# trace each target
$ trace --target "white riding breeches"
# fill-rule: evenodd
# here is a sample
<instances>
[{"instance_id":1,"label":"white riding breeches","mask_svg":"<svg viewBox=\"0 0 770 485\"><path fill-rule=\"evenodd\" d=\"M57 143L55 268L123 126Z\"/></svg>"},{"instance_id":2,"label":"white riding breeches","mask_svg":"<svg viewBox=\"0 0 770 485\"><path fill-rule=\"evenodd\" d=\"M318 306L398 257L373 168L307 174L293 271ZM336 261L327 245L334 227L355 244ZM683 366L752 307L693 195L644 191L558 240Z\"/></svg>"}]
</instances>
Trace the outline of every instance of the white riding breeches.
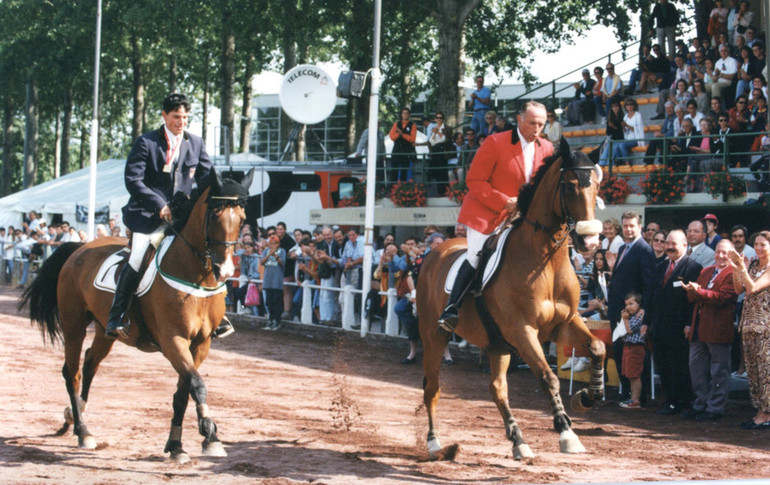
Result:
<instances>
[{"instance_id":1,"label":"white riding breeches","mask_svg":"<svg viewBox=\"0 0 770 485\"><path fill-rule=\"evenodd\" d=\"M492 234L484 234L469 227L467 227L467 235L466 235L468 247L467 261L476 269L479 263L479 255L483 247L485 242Z\"/></svg>"},{"instance_id":2,"label":"white riding breeches","mask_svg":"<svg viewBox=\"0 0 770 485\"><path fill-rule=\"evenodd\" d=\"M148 234L132 232L131 247L128 263L134 271L139 271L145 254L150 245L153 244L157 245L163 238L165 233L166 225L162 224L157 230L152 233Z\"/></svg>"}]
</instances>

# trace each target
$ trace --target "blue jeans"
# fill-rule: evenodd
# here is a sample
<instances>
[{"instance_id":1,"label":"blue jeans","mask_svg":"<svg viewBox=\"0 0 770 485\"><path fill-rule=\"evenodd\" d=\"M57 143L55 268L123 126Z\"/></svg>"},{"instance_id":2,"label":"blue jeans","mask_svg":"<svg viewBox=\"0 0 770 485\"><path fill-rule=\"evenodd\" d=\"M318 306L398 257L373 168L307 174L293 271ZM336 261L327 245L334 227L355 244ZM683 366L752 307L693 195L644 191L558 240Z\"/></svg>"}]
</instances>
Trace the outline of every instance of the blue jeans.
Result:
<instances>
[{"instance_id":1,"label":"blue jeans","mask_svg":"<svg viewBox=\"0 0 770 485\"><path fill-rule=\"evenodd\" d=\"M487 135L487 126L485 116L488 110L481 109L475 110L471 121L470 128L474 130L477 136L482 135Z\"/></svg>"},{"instance_id":2,"label":"blue jeans","mask_svg":"<svg viewBox=\"0 0 770 485\"><path fill-rule=\"evenodd\" d=\"M412 307L408 297L403 297L399 299L394 308L394 312L398 317L400 322L406 329L409 340L416 343L420 339L419 334L418 321L412 311Z\"/></svg>"}]
</instances>

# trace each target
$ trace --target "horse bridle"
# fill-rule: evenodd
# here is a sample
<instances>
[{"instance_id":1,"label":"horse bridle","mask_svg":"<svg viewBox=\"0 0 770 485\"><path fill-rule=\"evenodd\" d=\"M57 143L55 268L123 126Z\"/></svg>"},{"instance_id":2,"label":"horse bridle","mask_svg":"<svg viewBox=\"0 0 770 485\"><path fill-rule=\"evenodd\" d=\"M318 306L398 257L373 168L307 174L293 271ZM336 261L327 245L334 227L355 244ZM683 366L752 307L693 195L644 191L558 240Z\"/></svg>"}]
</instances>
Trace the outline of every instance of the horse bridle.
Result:
<instances>
[{"instance_id":1,"label":"horse bridle","mask_svg":"<svg viewBox=\"0 0 770 485\"><path fill-rule=\"evenodd\" d=\"M560 198L560 205L562 216L562 223L556 228L543 225L537 220L533 221L526 217L524 221L533 226L536 230L542 230L547 233L552 242L556 244L556 250L565 242L567 238L576 228L577 222L572 215L566 203L566 188L567 182L564 174L568 171L590 170L595 171L600 170L594 165L590 166L585 166L565 168L560 167L560 188L559 192ZM562 230L562 236L558 240L553 236ZM554 203L557 194L554 191Z\"/></svg>"}]
</instances>

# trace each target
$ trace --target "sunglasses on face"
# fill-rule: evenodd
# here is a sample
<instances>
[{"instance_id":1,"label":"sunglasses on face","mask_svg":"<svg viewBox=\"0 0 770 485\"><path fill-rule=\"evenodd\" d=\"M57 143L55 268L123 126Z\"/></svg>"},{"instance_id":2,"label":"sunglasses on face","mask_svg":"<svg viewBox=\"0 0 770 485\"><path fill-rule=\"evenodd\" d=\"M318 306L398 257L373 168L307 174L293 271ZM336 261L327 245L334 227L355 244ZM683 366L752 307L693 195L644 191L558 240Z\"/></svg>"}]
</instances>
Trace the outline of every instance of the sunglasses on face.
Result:
<instances>
[{"instance_id":1,"label":"sunglasses on face","mask_svg":"<svg viewBox=\"0 0 770 485\"><path fill-rule=\"evenodd\" d=\"M442 116L436 116L435 119L444 119L444 117Z\"/></svg>"},{"instance_id":2,"label":"sunglasses on face","mask_svg":"<svg viewBox=\"0 0 770 485\"><path fill-rule=\"evenodd\" d=\"M654 239L653 242L658 243L665 243L665 240L663 239Z\"/></svg>"}]
</instances>

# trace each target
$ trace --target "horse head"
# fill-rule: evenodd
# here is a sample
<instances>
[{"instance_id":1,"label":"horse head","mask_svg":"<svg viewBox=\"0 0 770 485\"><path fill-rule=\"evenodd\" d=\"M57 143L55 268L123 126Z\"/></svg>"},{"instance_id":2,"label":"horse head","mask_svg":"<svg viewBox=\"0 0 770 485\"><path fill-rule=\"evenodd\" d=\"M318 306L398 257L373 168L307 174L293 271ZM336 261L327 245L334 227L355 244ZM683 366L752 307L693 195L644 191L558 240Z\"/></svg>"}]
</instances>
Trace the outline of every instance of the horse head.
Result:
<instances>
[{"instance_id":1,"label":"horse head","mask_svg":"<svg viewBox=\"0 0 770 485\"><path fill-rule=\"evenodd\" d=\"M246 218L245 208L249 194L248 189L253 181L254 168L244 176L241 183L229 178L222 178L212 170L208 195L206 201L207 206L204 224L205 248L206 256L211 259L213 272L218 281L222 281L233 276L235 269L232 259L241 228Z\"/></svg>"},{"instance_id":2,"label":"horse head","mask_svg":"<svg viewBox=\"0 0 770 485\"><path fill-rule=\"evenodd\" d=\"M599 245L599 235L602 230L602 223L595 218L596 200L603 174L600 167L583 152L571 150L566 140L562 137L558 153L562 160L560 172L560 207L561 217L569 226L574 245L580 250L593 249Z\"/></svg>"}]
</instances>

